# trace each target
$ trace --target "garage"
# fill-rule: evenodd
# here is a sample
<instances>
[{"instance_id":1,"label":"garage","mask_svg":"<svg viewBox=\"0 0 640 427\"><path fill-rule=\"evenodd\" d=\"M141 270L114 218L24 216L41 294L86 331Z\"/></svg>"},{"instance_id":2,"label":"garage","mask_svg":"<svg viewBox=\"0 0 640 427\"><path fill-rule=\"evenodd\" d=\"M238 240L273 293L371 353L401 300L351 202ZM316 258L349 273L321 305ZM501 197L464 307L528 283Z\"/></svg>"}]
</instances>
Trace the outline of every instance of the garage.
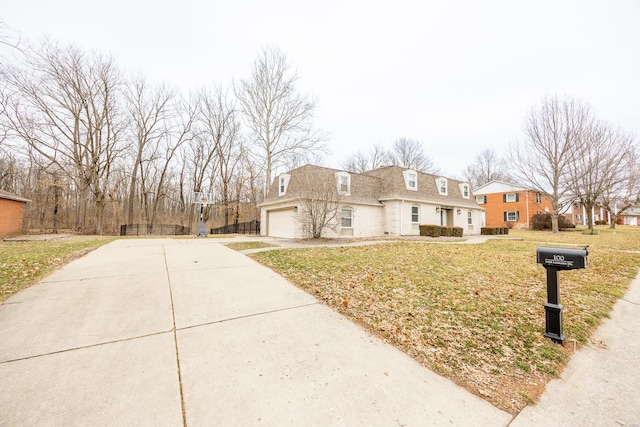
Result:
<instances>
[{"instance_id":1,"label":"garage","mask_svg":"<svg viewBox=\"0 0 640 427\"><path fill-rule=\"evenodd\" d=\"M267 236L273 237L292 238L296 238L295 232L296 230L296 224L295 213L292 207L285 210L279 210L267 211Z\"/></svg>"}]
</instances>

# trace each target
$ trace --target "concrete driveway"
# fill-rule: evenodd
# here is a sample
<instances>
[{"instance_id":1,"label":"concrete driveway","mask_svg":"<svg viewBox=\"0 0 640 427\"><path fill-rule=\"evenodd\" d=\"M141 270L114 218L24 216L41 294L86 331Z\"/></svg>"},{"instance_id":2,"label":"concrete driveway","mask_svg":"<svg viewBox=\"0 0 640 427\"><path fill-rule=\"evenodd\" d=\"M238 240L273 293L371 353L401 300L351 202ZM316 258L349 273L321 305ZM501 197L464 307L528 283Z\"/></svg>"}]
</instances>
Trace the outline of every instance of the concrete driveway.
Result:
<instances>
[{"instance_id":1,"label":"concrete driveway","mask_svg":"<svg viewBox=\"0 0 640 427\"><path fill-rule=\"evenodd\" d=\"M637 278L626 296L618 302L611 316L595 334L593 342L575 355L561 378L550 383L539 404L525 409L515 418L416 363L413 359L373 336L263 266L221 244L222 239L122 239L102 247L73 262L0 305L0 426L279 426L283 425L326 426L422 426L426 425L495 426L640 425L640 401L637 390L640 379L640 282Z\"/></svg>"},{"instance_id":2,"label":"concrete driveway","mask_svg":"<svg viewBox=\"0 0 640 427\"><path fill-rule=\"evenodd\" d=\"M426 369L395 348L375 338L268 269L212 239L175 240L169 239L124 239L108 244L73 262L0 305L0 426L143 426L360 425L480 425L505 426L512 416Z\"/></svg>"}]
</instances>

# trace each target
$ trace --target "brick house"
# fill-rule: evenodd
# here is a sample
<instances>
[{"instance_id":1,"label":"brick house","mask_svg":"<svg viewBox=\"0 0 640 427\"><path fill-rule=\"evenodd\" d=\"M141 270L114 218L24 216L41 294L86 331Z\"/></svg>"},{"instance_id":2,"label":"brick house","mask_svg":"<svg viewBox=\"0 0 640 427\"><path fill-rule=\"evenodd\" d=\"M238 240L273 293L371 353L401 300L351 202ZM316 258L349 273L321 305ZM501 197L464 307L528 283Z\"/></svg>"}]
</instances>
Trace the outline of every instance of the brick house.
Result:
<instances>
[{"instance_id":1,"label":"brick house","mask_svg":"<svg viewBox=\"0 0 640 427\"><path fill-rule=\"evenodd\" d=\"M514 227L518 226L525 227L529 227L530 218L537 213L552 212L552 206L549 198L537 191L513 184L500 181L492 181L472 191L475 198L475 200L485 211L483 221L483 225L489 227Z\"/></svg>"},{"instance_id":2,"label":"brick house","mask_svg":"<svg viewBox=\"0 0 640 427\"><path fill-rule=\"evenodd\" d=\"M261 235L289 238L306 238L310 237L308 219L306 212L309 199L325 200L333 198L332 194L339 195L329 203L337 208L335 222L323 230L322 237L337 237L344 236L363 237L419 235L419 224L430 224L463 227L465 234L479 234L482 211L473 198L468 183L395 166L389 166L361 173L354 173L312 165L306 165L276 176L265 199L261 204ZM331 192L321 192L323 185L333 188Z\"/></svg>"},{"instance_id":3,"label":"brick house","mask_svg":"<svg viewBox=\"0 0 640 427\"><path fill-rule=\"evenodd\" d=\"M9 237L22 234L24 212L25 204L31 200L29 200L3 190L0 190L0 238L5 237Z\"/></svg>"}]
</instances>

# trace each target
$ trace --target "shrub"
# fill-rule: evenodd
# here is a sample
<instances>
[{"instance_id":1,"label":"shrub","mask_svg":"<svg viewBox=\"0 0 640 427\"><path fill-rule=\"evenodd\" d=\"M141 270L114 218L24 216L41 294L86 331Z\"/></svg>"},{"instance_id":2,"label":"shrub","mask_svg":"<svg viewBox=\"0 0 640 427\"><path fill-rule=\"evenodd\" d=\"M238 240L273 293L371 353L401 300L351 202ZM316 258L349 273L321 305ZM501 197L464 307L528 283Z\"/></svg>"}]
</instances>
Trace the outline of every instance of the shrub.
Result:
<instances>
[{"instance_id":1,"label":"shrub","mask_svg":"<svg viewBox=\"0 0 640 427\"><path fill-rule=\"evenodd\" d=\"M537 213L532 216L530 222L530 228L533 230L552 230L552 215L549 213ZM569 228L575 228L575 226L567 216L563 215L558 215L558 229L563 230Z\"/></svg>"},{"instance_id":2,"label":"shrub","mask_svg":"<svg viewBox=\"0 0 640 427\"><path fill-rule=\"evenodd\" d=\"M441 227L437 225L421 225L419 226L420 232L420 236L436 237L440 237L441 233Z\"/></svg>"},{"instance_id":3,"label":"shrub","mask_svg":"<svg viewBox=\"0 0 640 427\"><path fill-rule=\"evenodd\" d=\"M446 226L445 227L441 227L441 236L450 237L452 236L452 227Z\"/></svg>"},{"instance_id":4,"label":"shrub","mask_svg":"<svg viewBox=\"0 0 640 427\"><path fill-rule=\"evenodd\" d=\"M596 220L595 223L595 225L607 225L607 221L605 220Z\"/></svg>"},{"instance_id":5,"label":"shrub","mask_svg":"<svg viewBox=\"0 0 640 427\"><path fill-rule=\"evenodd\" d=\"M452 236L455 237L463 237L463 228L461 227L452 227Z\"/></svg>"}]
</instances>

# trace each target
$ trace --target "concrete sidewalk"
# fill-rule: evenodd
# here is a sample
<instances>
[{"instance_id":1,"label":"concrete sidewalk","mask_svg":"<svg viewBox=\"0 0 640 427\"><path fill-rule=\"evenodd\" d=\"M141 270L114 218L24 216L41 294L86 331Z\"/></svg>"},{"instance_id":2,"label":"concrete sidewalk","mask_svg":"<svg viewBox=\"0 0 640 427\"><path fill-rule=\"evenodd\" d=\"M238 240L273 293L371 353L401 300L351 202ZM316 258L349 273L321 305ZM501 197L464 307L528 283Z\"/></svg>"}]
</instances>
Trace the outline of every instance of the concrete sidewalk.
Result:
<instances>
[{"instance_id":1,"label":"concrete sidewalk","mask_svg":"<svg viewBox=\"0 0 640 427\"><path fill-rule=\"evenodd\" d=\"M562 380L551 383L539 406L528 408L515 418L423 367L401 352L372 336L265 267L221 245L222 239L118 240L75 261L0 305L0 426L115 426L286 425L408 425L530 426L549 425L632 425L640 422L640 411L636 394L638 379L640 283L636 280L626 300L618 304L610 322L601 330L613 329L599 338L607 343L607 350L590 346L575 357ZM587 363L574 362L586 357Z\"/></svg>"}]
</instances>

